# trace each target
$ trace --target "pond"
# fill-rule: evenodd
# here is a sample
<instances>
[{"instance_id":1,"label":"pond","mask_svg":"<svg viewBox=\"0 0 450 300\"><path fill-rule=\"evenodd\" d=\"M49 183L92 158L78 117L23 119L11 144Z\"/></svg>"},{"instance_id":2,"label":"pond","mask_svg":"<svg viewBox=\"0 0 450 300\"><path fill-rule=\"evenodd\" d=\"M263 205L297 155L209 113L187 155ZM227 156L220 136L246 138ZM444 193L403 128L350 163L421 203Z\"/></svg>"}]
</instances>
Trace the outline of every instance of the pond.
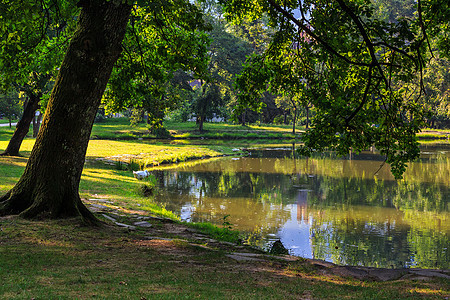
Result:
<instances>
[{"instance_id":1,"label":"pond","mask_svg":"<svg viewBox=\"0 0 450 300\"><path fill-rule=\"evenodd\" d=\"M449 207L450 159L450 147L443 145L423 146L420 159L410 164L402 180L395 180L391 174L388 165L383 165L383 159L374 150L338 159L330 152L311 158L296 158L293 147L264 149L251 149L249 155L244 157L224 157L204 161L187 163L153 172L157 178L161 191L157 197L158 201L179 215L182 220L196 222L210 222L220 226L227 222L246 235L244 242L267 249L279 238L292 255L329 261L337 264L392 268L439 268L448 269L450 264L450 211Z\"/></svg>"}]
</instances>

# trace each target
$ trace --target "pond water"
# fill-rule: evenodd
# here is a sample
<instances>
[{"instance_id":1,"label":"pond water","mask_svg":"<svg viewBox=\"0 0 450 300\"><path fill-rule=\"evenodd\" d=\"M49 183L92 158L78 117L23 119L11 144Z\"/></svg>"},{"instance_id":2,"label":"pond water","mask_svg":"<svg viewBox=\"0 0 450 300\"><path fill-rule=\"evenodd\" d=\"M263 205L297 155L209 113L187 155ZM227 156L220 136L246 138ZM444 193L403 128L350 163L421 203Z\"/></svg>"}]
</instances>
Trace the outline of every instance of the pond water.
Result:
<instances>
[{"instance_id":1,"label":"pond water","mask_svg":"<svg viewBox=\"0 0 450 300\"><path fill-rule=\"evenodd\" d=\"M246 234L245 242L267 249L279 238L292 255L320 259L343 265L354 265L393 268L411 267L448 269L450 264L450 211L449 207L450 165L450 147L431 145L422 147L421 159L409 165L403 180L395 180L391 174L388 165L383 165L383 158L375 152L366 152L344 158L335 158L331 152L312 158L296 158L292 147L272 149L252 149L247 157L225 157L198 162L185 163L175 167L154 171L161 190L157 200L176 213L185 221L208 222L221 226L225 221L231 223L234 228Z\"/></svg>"}]
</instances>

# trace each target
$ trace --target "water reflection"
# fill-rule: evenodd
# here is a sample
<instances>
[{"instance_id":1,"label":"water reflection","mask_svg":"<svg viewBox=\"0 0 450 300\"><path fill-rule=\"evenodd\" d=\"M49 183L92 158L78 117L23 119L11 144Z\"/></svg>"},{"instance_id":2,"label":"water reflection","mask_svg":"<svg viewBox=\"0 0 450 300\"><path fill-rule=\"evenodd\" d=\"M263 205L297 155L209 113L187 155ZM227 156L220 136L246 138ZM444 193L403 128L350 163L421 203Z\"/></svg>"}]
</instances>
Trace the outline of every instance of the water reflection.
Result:
<instances>
[{"instance_id":1,"label":"water reflection","mask_svg":"<svg viewBox=\"0 0 450 300\"><path fill-rule=\"evenodd\" d=\"M259 151L252 150L251 157L224 158L198 163L189 163L161 171L155 171L162 190L158 200L180 215L183 220L221 224L225 215L231 215L227 220L247 234L247 242L264 247L279 238L292 254L305 257L323 259L334 263L382 267L396 267L449 268L450 257L449 244L450 225L449 196L450 161L446 149L427 150L423 158L410 165L403 180L394 180L387 166L379 167L383 160L375 153L371 152L345 159L337 159L328 154L316 158L302 159L293 157L291 149Z\"/></svg>"}]
</instances>

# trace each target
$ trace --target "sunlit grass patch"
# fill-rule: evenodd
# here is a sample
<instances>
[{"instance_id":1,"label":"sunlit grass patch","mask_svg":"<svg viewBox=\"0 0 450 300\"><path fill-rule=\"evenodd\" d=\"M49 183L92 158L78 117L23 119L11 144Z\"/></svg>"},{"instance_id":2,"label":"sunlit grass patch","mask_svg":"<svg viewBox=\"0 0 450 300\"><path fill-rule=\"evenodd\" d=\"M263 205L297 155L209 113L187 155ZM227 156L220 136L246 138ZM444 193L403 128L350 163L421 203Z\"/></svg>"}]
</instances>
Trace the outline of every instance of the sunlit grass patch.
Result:
<instances>
[{"instance_id":1,"label":"sunlit grass patch","mask_svg":"<svg viewBox=\"0 0 450 300\"><path fill-rule=\"evenodd\" d=\"M189 226L197 229L201 232L206 234L214 238L234 243L238 243L240 236L238 231L227 229L229 228L223 228L213 225L209 223L187 223L185 224L189 224Z\"/></svg>"},{"instance_id":2,"label":"sunlit grass patch","mask_svg":"<svg viewBox=\"0 0 450 300\"><path fill-rule=\"evenodd\" d=\"M15 130L15 129L14 125L12 128L2 126L1 128L0 126L0 153L4 151L7 147L12 136ZM20 150L20 154L24 156L29 156L30 153L34 145L35 141L35 139L30 136L31 134L31 129L27 137L25 137L22 143Z\"/></svg>"},{"instance_id":3,"label":"sunlit grass patch","mask_svg":"<svg viewBox=\"0 0 450 300\"><path fill-rule=\"evenodd\" d=\"M27 158L9 157L0 156L0 195L7 192L18 180L22 174L26 164Z\"/></svg>"},{"instance_id":4,"label":"sunlit grass patch","mask_svg":"<svg viewBox=\"0 0 450 300\"><path fill-rule=\"evenodd\" d=\"M169 131L173 138L183 139L190 138L227 139L246 139L263 138L268 139L293 138L292 130L292 126L288 125L266 125L266 124L242 126L243 125L217 122L219 123L204 123L204 129L202 133L198 129L198 125L194 122L179 122L165 121L164 126ZM147 124L138 124L135 126L130 126L128 118L107 118L102 123L95 123L91 136L94 139L130 140L147 139L153 139L157 137L149 131ZM297 134L302 131L302 127L298 127Z\"/></svg>"},{"instance_id":5,"label":"sunlit grass patch","mask_svg":"<svg viewBox=\"0 0 450 300\"><path fill-rule=\"evenodd\" d=\"M123 141L101 140L91 140L88 148L87 155L88 159L103 158L107 159L110 163L114 164L120 161L126 163L135 162L141 170L147 167L162 164L174 163L203 158L208 157L214 157L232 153L232 146L204 145L164 144L155 144L144 141Z\"/></svg>"}]
</instances>

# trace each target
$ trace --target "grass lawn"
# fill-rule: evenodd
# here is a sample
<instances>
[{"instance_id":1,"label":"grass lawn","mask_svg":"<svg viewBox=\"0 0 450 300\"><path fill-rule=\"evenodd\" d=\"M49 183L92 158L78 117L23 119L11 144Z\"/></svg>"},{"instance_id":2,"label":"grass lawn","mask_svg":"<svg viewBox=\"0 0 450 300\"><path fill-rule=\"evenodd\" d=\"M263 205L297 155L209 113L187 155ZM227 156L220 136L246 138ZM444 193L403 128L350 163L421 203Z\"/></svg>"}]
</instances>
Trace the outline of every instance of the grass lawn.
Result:
<instances>
[{"instance_id":1,"label":"grass lawn","mask_svg":"<svg viewBox=\"0 0 450 300\"><path fill-rule=\"evenodd\" d=\"M9 120L4 118L0 118L0 124L9 124L10 121ZM19 120L12 120L11 123L15 123Z\"/></svg>"},{"instance_id":2,"label":"grass lawn","mask_svg":"<svg viewBox=\"0 0 450 300\"><path fill-rule=\"evenodd\" d=\"M95 139L90 141L87 152L86 159L91 159L104 158L111 161L122 161L128 163L133 160L142 168L149 165L155 165L169 163L179 162L207 157L213 157L227 155L233 153L234 144L206 145L192 145L188 143L176 142L171 143L152 140L127 140ZM0 152L6 148L15 128L4 127L0 127ZM20 152L25 158L29 156L36 140L27 136L23 141ZM93 132L101 131L110 133L116 131L126 125L95 125Z\"/></svg>"},{"instance_id":3,"label":"grass lawn","mask_svg":"<svg viewBox=\"0 0 450 300\"><path fill-rule=\"evenodd\" d=\"M401 280L386 282L362 281L323 273L322 269L311 266L303 260L289 262L272 259L253 261L238 261L227 256L232 251L253 251L245 247L218 242L219 238L236 242L237 233L207 225L189 225L178 222L175 215L154 203L152 196L144 196L142 187L147 186L156 193L151 179L144 181L133 179L131 171L117 169L93 159L126 154L137 156L147 155L146 159L157 160L180 160L196 153L205 156L221 155L230 150L231 146L151 143L147 141L131 141L91 140L88 151L88 160L84 169L80 185L80 193L86 205L92 209L96 208L96 215L107 224L97 228L85 227L75 220L29 221L14 216L0 217L0 299L181 299L199 298L204 299L403 299L419 298L444 299L450 295L448 282L442 279L422 280ZM21 150L25 157L0 157L0 195L10 189L21 176L34 140L26 139ZM132 230L114 225L105 215L122 223L131 224L137 220L147 220L152 227ZM10 129L0 128L0 150L4 149L12 133ZM99 129L96 124L94 130L115 130L122 125ZM176 221L160 219L155 216L162 216Z\"/></svg>"},{"instance_id":4,"label":"grass lawn","mask_svg":"<svg viewBox=\"0 0 450 300\"><path fill-rule=\"evenodd\" d=\"M199 132L195 122L186 122L182 123L167 121L164 124L165 128L170 132L173 138L178 139L206 138L211 139L291 139L298 138L302 131L301 127L296 130L296 135L292 134L292 126L286 125L251 125L245 126L222 123L204 123L204 132ZM157 138L147 130L147 124L138 124L137 126L131 127L127 118L108 118L103 122L95 124L94 128L91 135L93 139L111 139L115 140L138 139L152 139Z\"/></svg>"},{"instance_id":5,"label":"grass lawn","mask_svg":"<svg viewBox=\"0 0 450 300\"><path fill-rule=\"evenodd\" d=\"M314 268L300 260L296 262L285 262L274 259L261 261L237 261L227 256L228 250L212 244L198 244L182 238L158 238L154 234L158 229L164 231L169 225L155 221L151 223L155 229L150 238L145 230L130 231L111 226L96 228L82 227L72 220L56 221L29 221L14 217L0 218L0 276L2 280L0 287L0 299L195 299L394 299L444 299L449 296L448 283L443 280L419 281L406 280L386 282L362 281L330 275L323 275L320 269Z\"/></svg>"}]
</instances>

